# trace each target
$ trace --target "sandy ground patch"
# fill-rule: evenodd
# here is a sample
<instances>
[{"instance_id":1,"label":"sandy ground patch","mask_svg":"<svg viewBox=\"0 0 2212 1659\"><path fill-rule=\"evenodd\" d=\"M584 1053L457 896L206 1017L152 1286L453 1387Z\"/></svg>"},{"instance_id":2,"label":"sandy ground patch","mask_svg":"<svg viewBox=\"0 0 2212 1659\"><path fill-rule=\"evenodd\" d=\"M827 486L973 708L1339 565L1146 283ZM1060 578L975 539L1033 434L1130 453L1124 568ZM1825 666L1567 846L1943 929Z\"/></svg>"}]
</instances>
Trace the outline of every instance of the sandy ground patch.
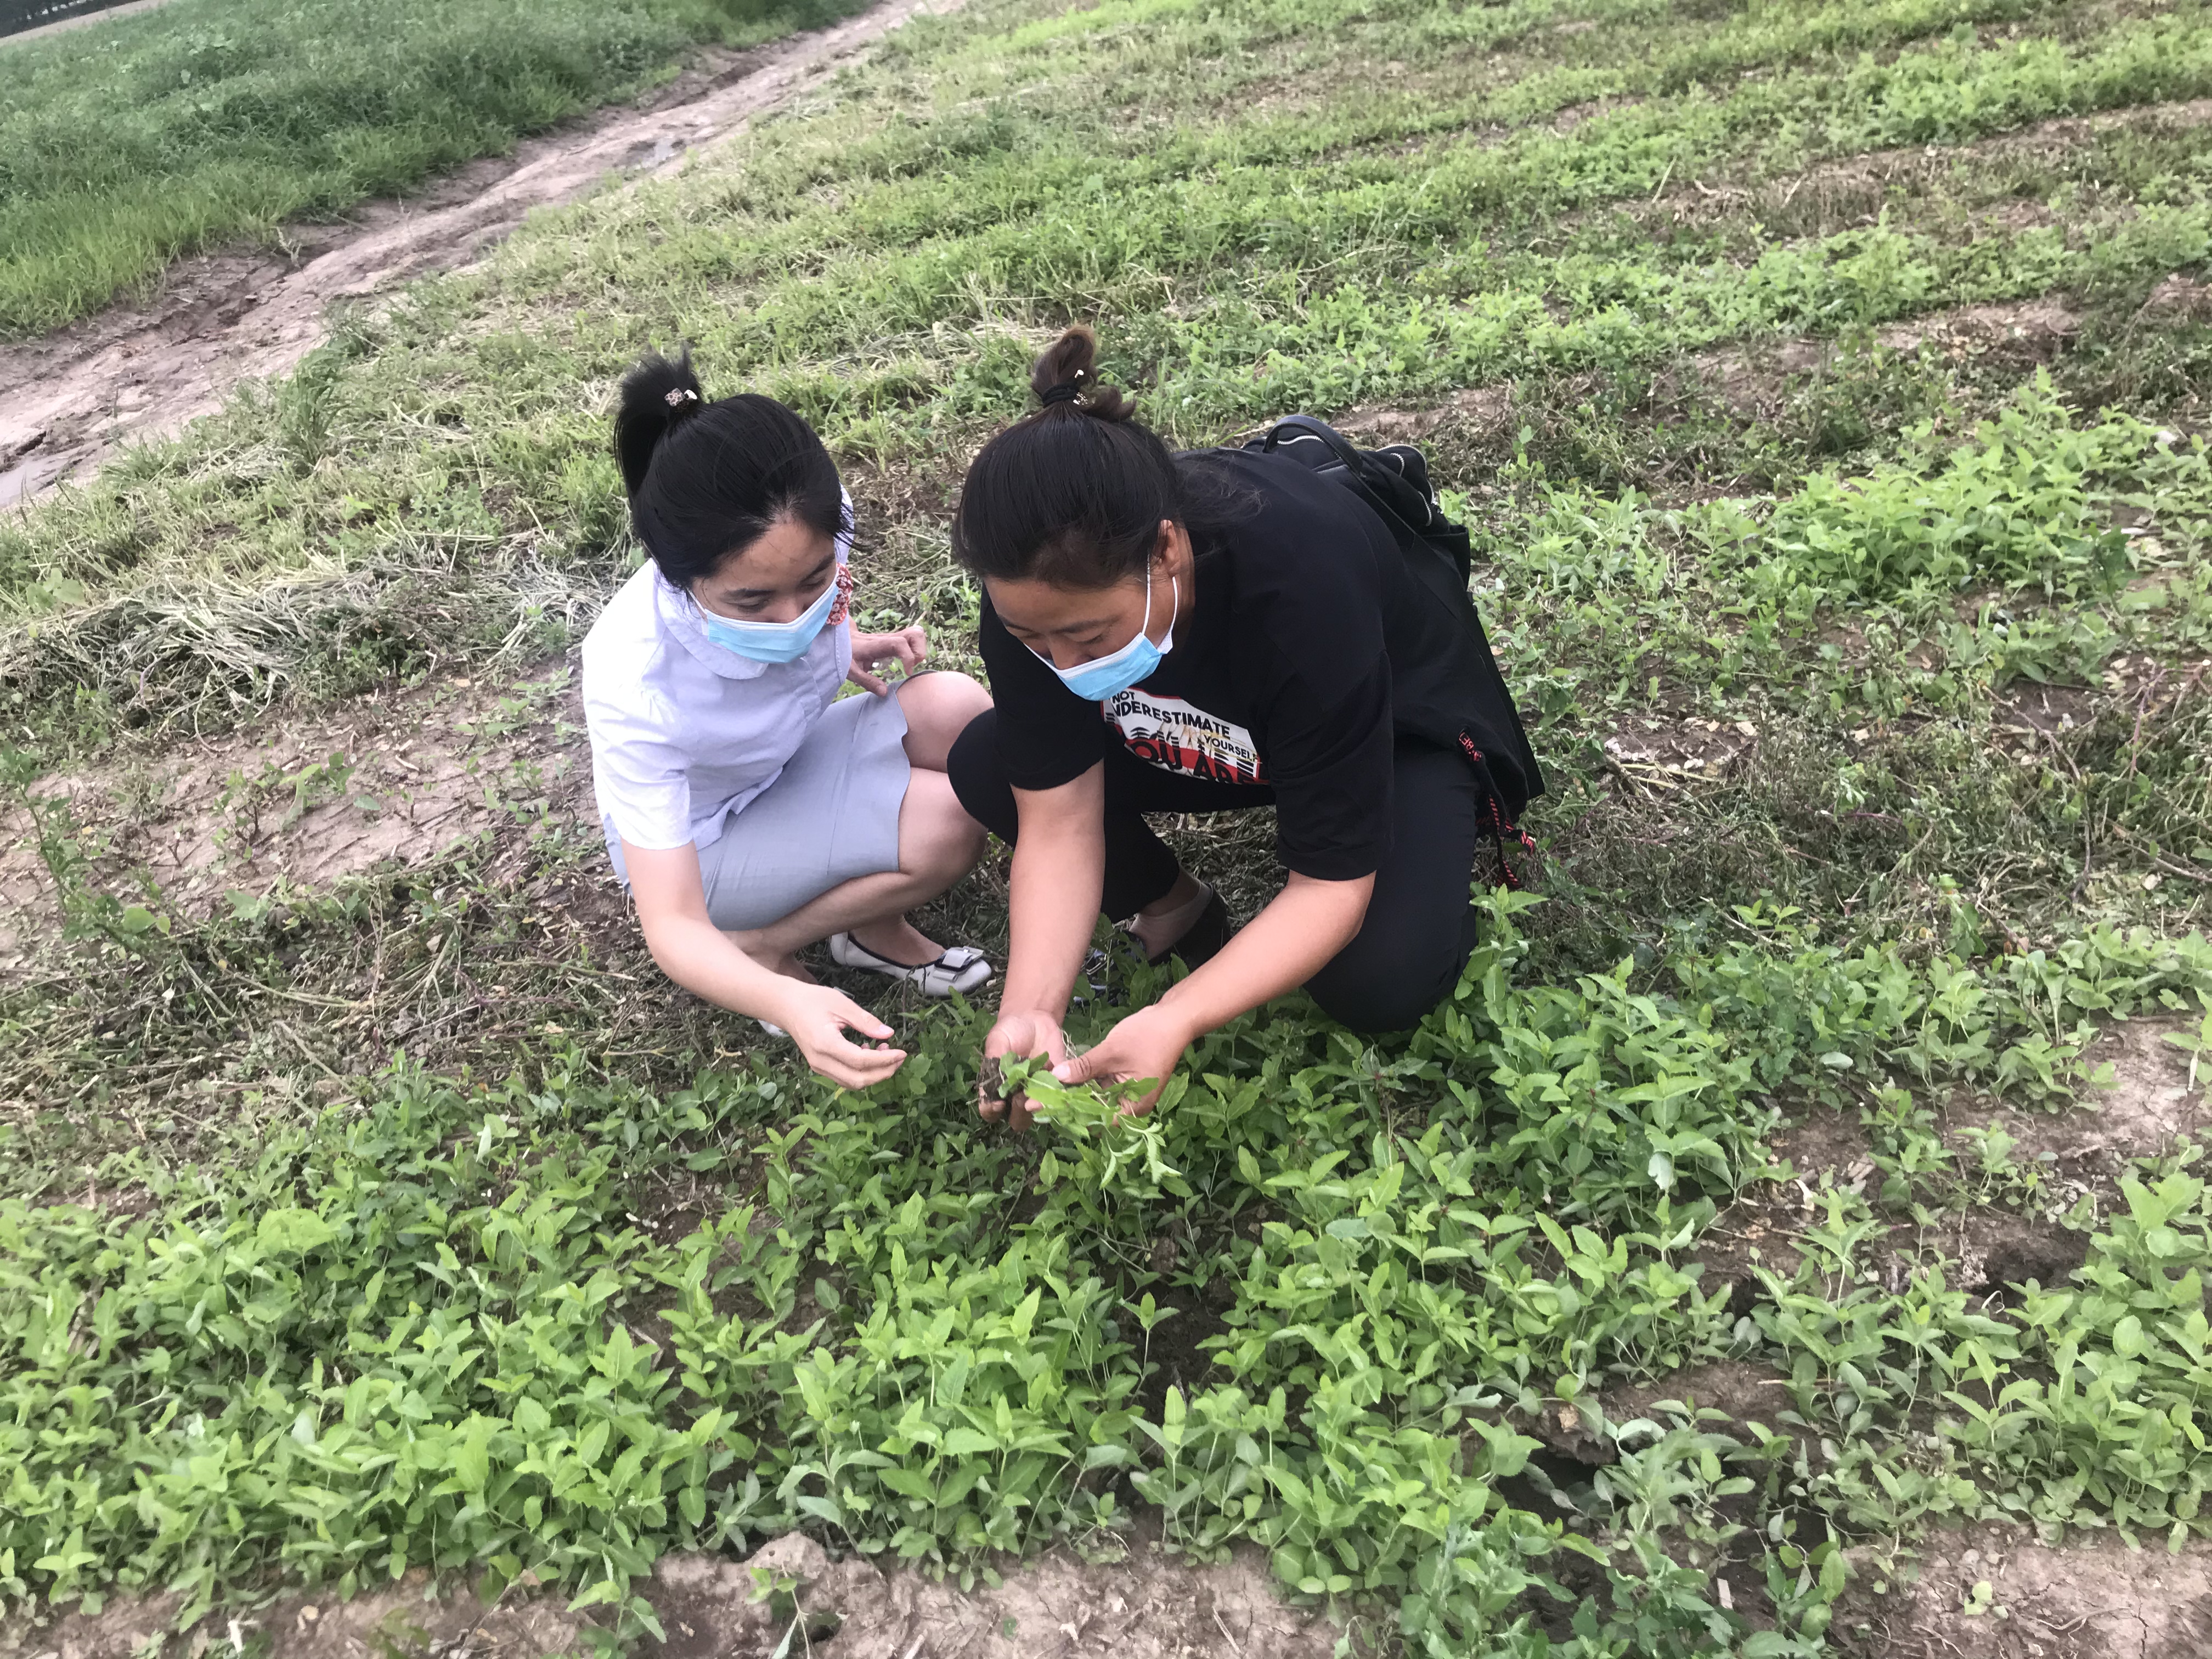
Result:
<instances>
[{"instance_id":1,"label":"sandy ground patch","mask_svg":"<svg viewBox=\"0 0 2212 1659\"><path fill-rule=\"evenodd\" d=\"M147 878L160 890L150 906L204 917L233 895L262 896L284 884L320 889L390 860L418 865L492 829L589 821L589 757L574 672L556 659L509 683L449 678L410 690L372 695L301 719L285 711L226 737L127 753L38 781L33 793L66 802L96 884L131 899ZM21 811L0 822L0 973L21 967L59 917L54 884Z\"/></svg>"},{"instance_id":2,"label":"sandy ground patch","mask_svg":"<svg viewBox=\"0 0 2212 1659\"><path fill-rule=\"evenodd\" d=\"M1922 1547L1916 1577L1884 1595L1873 1592L1874 1564L1865 1559L1832 1631L1840 1652L1869 1659L2197 1659L2212 1650L2212 1546L2194 1540L2176 1555L2154 1538L2137 1550L2118 1537L2078 1534L2057 1547L2042 1544L2025 1531L1977 1527L1929 1537Z\"/></svg>"},{"instance_id":3,"label":"sandy ground patch","mask_svg":"<svg viewBox=\"0 0 2212 1659\"><path fill-rule=\"evenodd\" d=\"M768 1659L799 1620L789 1653L827 1659L1023 1659L1097 1655L1127 1659L1328 1659L1340 1633L1324 1615L1284 1602L1258 1550L1245 1548L1221 1565L1194 1565L1163 1553L1150 1540L1103 1540L1110 1559L1090 1563L1061 1548L1004 1571L1001 1584L965 1592L901 1565L884 1570L862 1557L833 1561L814 1540L796 1534L769 1543L747 1561L702 1553L665 1557L642 1592L657 1609L668 1638L638 1644L639 1659ZM18 1619L0 1628L0 1659L164 1659L228 1652L234 1640L272 1659L522 1659L580 1650L580 1618L563 1612L565 1598L510 1595L489 1610L461 1585L434 1582L418 1568L398 1584L343 1601L330 1595L286 1595L246 1613L216 1613L181 1636L171 1630L180 1602L176 1596L115 1597L96 1615L72 1611L42 1626ZM783 1593L756 1595L762 1582Z\"/></svg>"}]
</instances>

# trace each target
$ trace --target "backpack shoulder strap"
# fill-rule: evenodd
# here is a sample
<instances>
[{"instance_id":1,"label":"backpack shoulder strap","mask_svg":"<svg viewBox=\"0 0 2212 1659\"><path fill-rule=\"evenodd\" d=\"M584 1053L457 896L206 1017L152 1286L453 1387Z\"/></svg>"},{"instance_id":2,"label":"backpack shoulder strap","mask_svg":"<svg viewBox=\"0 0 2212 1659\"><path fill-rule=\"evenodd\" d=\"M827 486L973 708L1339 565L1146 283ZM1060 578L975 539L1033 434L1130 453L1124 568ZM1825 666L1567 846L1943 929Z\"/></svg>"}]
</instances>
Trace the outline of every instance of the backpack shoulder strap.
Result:
<instances>
[{"instance_id":1,"label":"backpack shoulder strap","mask_svg":"<svg viewBox=\"0 0 2212 1659\"><path fill-rule=\"evenodd\" d=\"M1337 477L1382 516L1401 539L1443 560L1463 586L1471 573L1471 541L1466 529L1445 518L1429 482L1425 461L1418 450L1406 446L1363 452L1326 422L1308 415L1294 414L1282 417L1261 436L1247 442L1246 449L1286 455L1320 474Z\"/></svg>"},{"instance_id":2,"label":"backpack shoulder strap","mask_svg":"<svg viewBox=\"0 0 2212 1659\"><path fill-rule=\"evenodd\" d=\"M1360 473L1358 452L1334 428L1314 416L1291 414L1277 422L1265 435L1261 446L1263 453L1301 445L1317 445L1355 477ZM1310 463L1310 457L1300 456Z\"/></svg>"}]
</instances>

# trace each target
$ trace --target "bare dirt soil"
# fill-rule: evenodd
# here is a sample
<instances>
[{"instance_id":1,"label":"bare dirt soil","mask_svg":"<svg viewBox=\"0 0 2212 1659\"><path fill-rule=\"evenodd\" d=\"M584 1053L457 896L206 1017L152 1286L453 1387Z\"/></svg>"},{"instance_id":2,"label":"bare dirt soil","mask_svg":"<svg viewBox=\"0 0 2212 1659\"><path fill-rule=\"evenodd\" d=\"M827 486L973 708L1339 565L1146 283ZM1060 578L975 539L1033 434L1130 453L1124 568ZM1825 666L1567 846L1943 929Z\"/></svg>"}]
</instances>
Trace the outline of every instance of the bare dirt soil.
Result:
<instances>
[{"instance_id":1,"label":"bare dirt soil","mask_svg":"<svg viewBox=\"0 0 2212 1659\"><path fill-rule=\"evenodd\" d=\"M356 700L302 719L285 709L241 732L124 756L39 781L33 792L67 801L73 823L99 850L94 873L122 881L142 872L159 886L159 906L198 918L210 914L231 894L265 895L281 884L322 889L387 861L422 865L486 830L588 821L589 771L580 703L569 666L557 658L514 680L478 684L465 678ZM0 975L21 969L59 915L53 884L21 812L0 817Z\"/></svg>"},{"instance_id":2,"label":"bare dirt soil","mask_svg":"<svg viewBox=\"0 0 2212 1659\"><path fill-rule=\"evenodd\" d=\"M2150 319L2189 320L2212 318L2212 283L2196 280L2177 273L2162 280L2148 297L2142 308L2143 315Z\"/></svg>"},{"instance_id":3,"label":"bare dirt soil","mask_svg":"<svg viewBox=\"0 0 2212 1659\"><path fill-rule=\"evenodd\" d=\"M1143 1540L1101 1540L1109 1559L1093 1563L1060 1549L1006 1572L1000 1586L965 1591L899 1565L886 1571L860 1557L832 1562L817 1542L795 1534L767 1544L747 1561L698 1553L665 1557L644 1589L668 1636L638 1646L640 1659L769 1659L798 1620L802 1629L788 1652L828 1659L1044 1659L1109 1654L1119 1659L1328 1659L1340 1633L1324 1615L1284 1603L1258 1551L1243 1550L1222 1565L1192 1565ZM460 1584L435 1583L418 1569L397 1585L343 1601L327 1594L285 1596L246 1616L215 1615L173 1642L174 1653L223 1653L236 1645L283 1659L516 1659L580 1650L581 1620L563 1611L562 1599L513 1593L489 1610ZM0 1628L0 1659L135 1659L172 1631L178 1597L115 1598L97 1615L72 1612L42 1627L16 1620Z\"/></svg>"},{"instance_id":4,"label":"bare dirt soil","mask_svg":"<svg viewBox=\"0 0 2212 1659\"><path fill-rule=\"evenodd\" d=\"M642 1659L749 1659L772 1652L789 1626L753 1598L755 1567L798 1580L795 1610L823 1659L1030 1659L1108 1654L1121 1658L1322 1659L1333 1651L1339 1632L1324 1616L1284 1604L1258 1550L1244 1550L1218 1565L1194 1565L1137 1540L1120 1559L1093 1564L1055 1550L1007 1575L1001 1587L965 1592L902 1569L885 1573L858 1557L833 1564L812 1540L793 1534L767 1546L747 1563L697 1555L664 1559L647 1592L660 1613L669 1640L641 1648Z\"/></svg>"},{"instance_id":5,"label":"bare dirt soil","mask_svg":"<svg viewBox=\"0 0 2212 1659\"><path fill-rule=\"evenodd\" d=\"M214 1614L182 1634L173 1629L183 1598L173 1594L112 1596L96 1614L73 1609L43 1625L19 1617L0 1627L0 1659L136 1659L165 1653L192 1656L258 1651L284 1659L531 1659L577 1650L580 1620L564 1612L564 1599L511 1596L489 1610L462 1586L438 1583L419 1567L397 1583L343 1601L329 1593L284 1596L250 1613Z\"/></svg>"},{"instance_id":6,"label":"bare dirt soil","mask_svg":"<svg viewBox=\"0 0 2212 1659\"><path fill-rule=\"evenodd\" d=\"M1692 715L1674 720L1646 716L1626 720L1601 744L1607 769L1642 789L1669 789L1684 781L1720 783L1755 752L1759 735L1755 724L1748 720L1723 721Z\"/></svg>"},{"instance_id":7,"label":"bare dirt soil","mask_svg":"<svg viewBox=\"0 0 2212 1659\"><path fill-rule=\"evenodd\" d=\"M1786 1381L1765 1367L1733 1359L1695 1365L1656 1380L1607 1391L1601 1402L1607 1417L1615 1425L1644 1417L1668 1421L1677 1406L1692 1413L1720 1411L1741 1435L1743 1425L1757 1422L1778 1431L1788 1431L1778 1414L1795 1407Z\"/></svg>"},{"instance_id":8,"label":"bare dirt soil","mask_svg":"<svg viewBox=\"0 0 2212 1659\"><path fill-rule=\"evenodd\" d=\"M167 434L216 406L240 381L282 374L324 338L325 311L333 301L373 295L421 273L467 266L538 207L575 200L614 175L657 176L678 167L690 150L740 131L751 118L815 87L878 38L919 12L950 9L958 0L886 0L840 23L747 52L714 52L647 103L607 109L525 142L512 155L473 162L413 198L370 204L340 225L291 227L278 249L241 249L190 258L171 267L148 302L116 307L44 339L0 348L0 507L36 494L125 444Z\"/></svg>"},{"instance_id":9,"label":"bare dirt soil","mask_svg":"<svg viewBox=\"0 0 2212 1659\"><path fill-rule=\"evenodd\" d=\"M2197 1659L2212 1651L2212 1548L2194 1541L2176 1555L2154 1538L2136 1549L2117 1536L2076 1534L2057 1547L2045 1545L2023 1530L1976 1526L1925 1540L1912 1582L1894 1583L1887 1595L1873 1591L1879 1568L1863 1551L1855 1568L1859 1577L1838 1614L1832 1634L1839 1650L1863 1659Z\"/></svg>"},{"instance_id":10,"label":"bare dirt soil","mask_svg":"<svg viewBox=\"0 0 2212 1659\"><path fill-rule=\"evenodd\" d=\"M1466 425L1486 438L1501 436L1512 408L1513 389L1510 384L1456 392L1442 404L1425 409L1362 408L1342 416L1336 422L1346 434L1372 444L1418 443L1448 422Z\"/></svg>"}]
</instances>

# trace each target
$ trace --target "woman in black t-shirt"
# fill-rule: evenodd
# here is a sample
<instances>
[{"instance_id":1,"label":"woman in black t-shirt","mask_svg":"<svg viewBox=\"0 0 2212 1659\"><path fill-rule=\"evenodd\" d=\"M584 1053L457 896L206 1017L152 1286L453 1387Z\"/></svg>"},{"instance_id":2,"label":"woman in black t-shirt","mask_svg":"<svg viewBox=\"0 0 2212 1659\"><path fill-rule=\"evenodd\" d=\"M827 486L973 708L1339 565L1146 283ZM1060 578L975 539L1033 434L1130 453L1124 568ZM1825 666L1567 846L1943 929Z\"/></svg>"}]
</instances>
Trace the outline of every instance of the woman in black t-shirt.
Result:
<instances>
[{"instance_id":1,"label":"woman in black t-shirt","mask_svg":"<svg viewBox=\"0 0 2212 1659\"><path fill-rule=\"evenodd\" d=\"M1451 990L1475 940L1468 884L1478 838L1498 823L1478 752L1438 743L1427 714L1493 665L1461 585L1455 605L1416 578L1394 530L1357 493L1279 453L1217 450L1173 457L1114 389L1095 386L1093 337L1077 328L1039 359L1032 377L1043 408L986 445L968 472L952 533L956 555L984 586L980 639L996 706L963 732L947 769L967 812L1013 844L1010 960L987 1055L1049 1056L1062 1080L1167 1079L1194 1038L1301 984L1339 1022L1367 1032L1410 1027ZM1142 814L1243 810L1273 803L1286 886L1233 939L1220 897L1181 867ZM1089 1054L1069 1062L1060 1028L1100 910L1125 924L1152 959L1179 954L1193 971L1155 1004L1128 1015Z\"/></svg>"}]
</instances>

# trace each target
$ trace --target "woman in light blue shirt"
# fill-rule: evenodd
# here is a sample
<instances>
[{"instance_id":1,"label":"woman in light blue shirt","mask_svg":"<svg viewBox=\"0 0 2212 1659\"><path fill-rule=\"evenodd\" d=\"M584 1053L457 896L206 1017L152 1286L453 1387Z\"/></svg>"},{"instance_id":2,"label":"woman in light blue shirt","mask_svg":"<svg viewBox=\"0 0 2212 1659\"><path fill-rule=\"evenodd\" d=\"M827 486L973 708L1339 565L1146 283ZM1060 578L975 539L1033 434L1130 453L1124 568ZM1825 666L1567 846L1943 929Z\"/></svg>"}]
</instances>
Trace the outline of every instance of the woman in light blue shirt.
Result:
<instances>
[{"instance_id":1,"label":"woman in light blue shirt","mask_svg":"<svg viewBox=\"0 0 2212 1659\"><path fill-rule=\"evenodd\" d=\"M828 451L799 416L764 396L705 400L686 357L678 362L650 356L624 380L615 435L636 534L652 556L603 611L583 646L583 686L598 803L614 866L632 890L647 947L670 977L702 998L788 1032L817 1071L846 1086L867 1086L896 1071L904 1052L853 1042L890 1038L890 1029L842 994L811 980L796 952L826 938L838 963L887 975L939 997L979 989L993 971L978 952L925 939L904 913L951 887L981 858L985 831L961 808L944 772L951 741L990 702L981 685L957 672L915 672L928 647L919 626L874 635L852 629L851 507ZM896 660L907 672L890 684L867 671ZM869 695L837 699L848 677Z\"/></svg>"}]
</instances>

